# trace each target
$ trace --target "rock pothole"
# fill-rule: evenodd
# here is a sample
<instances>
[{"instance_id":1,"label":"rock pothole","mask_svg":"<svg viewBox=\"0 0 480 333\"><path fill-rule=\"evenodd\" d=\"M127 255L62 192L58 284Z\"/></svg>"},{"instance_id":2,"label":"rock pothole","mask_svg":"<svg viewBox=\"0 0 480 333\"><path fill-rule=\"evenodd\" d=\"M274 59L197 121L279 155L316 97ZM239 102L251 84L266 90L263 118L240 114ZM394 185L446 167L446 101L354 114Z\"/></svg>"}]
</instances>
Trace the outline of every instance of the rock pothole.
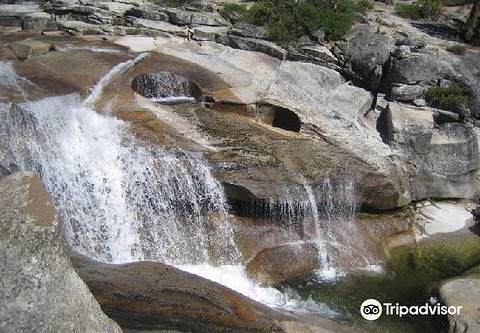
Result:
<instances>
[{"instance_id":1,"label":"rock pothole","mask_svg":"<svg viewBox=\"0 0 480 333\"><path fill-rule=\"evenodd\" d=\"M199 101L202 95L202 91L197 84L186 77L165 71L161 72L142 74L134 78L131 85L132 89L139 94L155 102L164 103L178 103L194 101Z\"/></svg>"},{"instance_id":2,"label":"rock pothole","mask_svg":"<svg viewBox=\"0 0 480 333\"><path fill-rule=\"evenodd\" d=\"M274 127L277 127L288 131L299 132L301 128L301 121L297 114L289 109L269 104L262 104L258 106L257 112L257 116L261 121Z\"/></svg>"}]
</instances>

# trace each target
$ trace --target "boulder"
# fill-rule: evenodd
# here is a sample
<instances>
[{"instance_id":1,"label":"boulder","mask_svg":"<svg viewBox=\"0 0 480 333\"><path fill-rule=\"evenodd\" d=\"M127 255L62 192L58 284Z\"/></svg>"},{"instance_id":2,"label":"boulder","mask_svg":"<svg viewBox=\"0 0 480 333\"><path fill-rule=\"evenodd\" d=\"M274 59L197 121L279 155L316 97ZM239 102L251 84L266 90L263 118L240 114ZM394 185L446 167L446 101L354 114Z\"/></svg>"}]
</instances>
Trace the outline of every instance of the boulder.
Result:
<instances>
[{"instance_id":1,"label":"boulder","mask_svg":"<svg viewBox=\"0 0 480 333\"><path fill-rule=\"evenodd\" d=\"M177 36L186 37L188 32L187 29L177 26L167 22L161 21L156 21L138 18L134 18L132 21L134 26L138 28L145 28L154 30L167 33L172 34Z\"/></svg>"},{"instance_id":2,"label":"boulder","mask_svg":"<svg viewBox=\"0 0 480 333\"><path fill-rule=\"evenodd\" d=\"M126 15L133 16L139 18L156 21L167 21L168 23L169 17L162 9L161 11L159 7L148 4L147 4L140 7L134 7L128 10L125 14Z\"/></svg>"},{"instance_id":3,"label":"boulder","mask_svg":"<svg viewBox=\"0 0 480 333\"><path fill-rule=\"evenodd\" d=\"M267 32L265 28L258 26L257 26L242 22L237 22L229 32L229 34L230 34L242 37L248 37L252 38L265 39L267 36Z\"/></svg>"},{"instance_id":4,"label":"boulder","mask_svg":"<svg viewBox=\"0 0 480 333\"><path fill-rule=\"evenodd\" d=\"M480 331L480 305L479 301L480 297L480 273L459 277L449 280L442 285L440 289L440 295L447 306L461 306L460 314L448 315L450 326L449 332L454 333L472 333Z\"/></svg>"},{"instance_id":5,"label":"boulder","mask_svg":"<svg viewBox=\"0 0 480 333\"><path fill-rule=\"evenodd\" d=\"M419 85L400 85L392 87L391 92L391 99L404 102L410 102L416 99L422 98L427 90L427 88L423 86Z\"/></svg>"},{"instance_id":6,"label":"boulder","mask_svg":"<svg viewBox=\"0 0 480 333\"><path fill-rule=\"evenodd\" d=\"M98 25L84 22L80 21L61 21L63 22L59 22L60 28L65 31L74 35L78 33L83 34L103 34L103 31Z\"/></svg>"},{"instance_id":7,"label":"boulder","mask_svg":"<svg viewBox=\"0 0 480 333\"><path fill-rule=\"evenodd\" d=\"M194 28L193 32L192 39L199 41L215 41L220 38L223 38L220 36L225 36L228 30L226 27L215 27L204 26L200 27Z\"/></svg>"},{"instance_id":8,"label":"boulder","mask_svg":"<svg viewBox=\"0 0 480 333\"><path fill-rule=\"evenodd\" d=\"M73 269L67 255L65 242L54 207L40 180L33 173L15 173L0 180L0 221L1 229L0 250L2 254L2 260L0 264L1 283L0 294L1 303L0 318L2 332L121 332L120 328L104 314L84 283Z\"/></svg>"},{"instance_id":9,"label":"boulder","mask_svg":"<svg viewBox=\"0 0 480 333\"><path fill-rule=\"evenodd\" d=\"M455 77L460 82L461 86L465 88L469 93L469 106L471 113L472 117L480 118L480 71L478 65L480 62L480 52L476 52L468 51L465 55L455 61L454 65L454 69L457 74Z\"/></svg>"},{"instance_id":10,"label":"boulder","mask_svg":"<svg viewBox=\"0 0 480 333\"><path fill-rule=\"evenodd\" d=\"M434 119L434 109L426 107L421 108L393 103L389 103L387 114L387 124L388 140L391 147L398 151L404 164L404 169L409 180L407 187L408 196L415 200L431 197L440 198L471 198L476 194L479 185L476 173L480 167L480 159L479 146L480 132L477 128L463 124L450 122L435 126Z\"/></svg>"},{"instance_id":11,"label":"boulder","mask_svg":"<svg viewBox=\"0 0 480 333\"><path fill-rule=\"evenodd\" d=\"M26 39L28 40L24 40L10 44L9 47L13 52L18 59L24 60L32 56L36 56L44 54L48 52L53 49L53 44L44 43L39 41Z\"/></svg>"},{"instance_id":12,"label":"boulder","mask_svg":"<svg viewBox=\"0 0 480 333\"><path fill-rule=\"evenodd\" d=\"M23 30L49 31L54 31L58 29L58 24L53 20L52 15L45 12L36 12L29 14L25 15L23 19Z\"/></svg>"},{"instance_id":13,"label":"boulder","mask_svg":"<svg viewBox=\"0 0 480 333\"><path fill-rule=\"evenodd\" d=\"M363 27L355 30L348 36L347 40L346 57L347 61L346 66L346 71L351 73L352 78L358 81L372 91L378 91L381 78L384 72L384 67L389 59L391 53L394 49L394 41L392 37L388 35L383 35L378 33L371 28L367 27Z\"/></svg>"},{"instance_id":14,"label":"boulder","mask_svg":"<svg viewBox=\"0 0 480 333\"><path fill-rule=\"evenodd\" d=\"M428 54L413 54L410 56L402 59L392 58L391 66L388 72L388 78L389 82L413 85L415 84L436 85L439 80L452 75L452 66L447 62L434 55Z\"/></svg>"},{"instance_id":15,"label":"boulder","mask_svg":"<svg viewBox=\"0 0 480 333\"><path fill-rule=\"evenodd\" d=\"M295 244L289 244L265 249L260 252L248 263L247 268L249 276L263 285L277 285L287 280L312 272L319 267L318 256L318 250L313 244L305 243L299 243Z\"/></svg>"},{"instance_id":16,"label":"boulder","mask_svg":"<svg viewBox=\"0 0 480 333\"><path fill-rule=\"evenodd\" d=\"M177 9L169 8L165 10L171 23L182 26L187 25L195 25L218 26L230 26L229 22L224 19L218 12L196 12Z\"/></svg>"},{"instance_id":17,"label":"boulder","mask_svg":"<svg viewBox=\"0 0 480 333\"><path fill-rule=\"evenodd\" d=\"M100 263L89 260L83 256L75 255L72 259L78 272L102 306L105 312L119 323L123 328L138 330L152 330L173 329L183 331L208 332L284 332L282 328L276 324L274 319L283 318L280 314L225 287L200 277L158 262L141 262L119 265L113 265Z\"/></svg>"},{"instance_id":18,"label":"boulder","mask_svg":"<svg viewBox=\"0 0 480 333\"><path fill-rule=\"evenodd\" d=\"M287 51L280 47L275 44L275 43L259 39L251 38L246 38L232 35L228 35L228 42L231 47L243 50L261 52L279 59L286 59Z\"/></svg>"},{"instance_id":19,"label":"boulder","mask_svg":"<svg viewBox=\"0 0 480 333\"><path fill-rule=\"evenodd\" d=\"M39 3L18 2L20 3L2 4L0 7L0 26L7 27L21 27L24 16L29 14L41 11Z\"/></svg>"},{"instance_id":20,"label":"boulder","mask_svg":"<svg viewBox=\"0 0 480 333\"><path fill-rule=\"evenodd\" d=\"M132 4L117 2L112 2L107 1L103 2L98 2L96 5L97 7L108 11L113 13L117 15L124 15L127 11L131 10L136 7Z\"/></svg>"},{"instance_id":21,"label":"boulder","mask_svg":"<svg viewBox=\"0 0 480 333\"><path fill-rule=\"evenodd\" d=\"M324 46L318 45L304 45L306 46L301 46L299 49L308 55L309 55L326 63L337 63L338 61L337 59L329 49Z\"/></svg>"}]
</instances>

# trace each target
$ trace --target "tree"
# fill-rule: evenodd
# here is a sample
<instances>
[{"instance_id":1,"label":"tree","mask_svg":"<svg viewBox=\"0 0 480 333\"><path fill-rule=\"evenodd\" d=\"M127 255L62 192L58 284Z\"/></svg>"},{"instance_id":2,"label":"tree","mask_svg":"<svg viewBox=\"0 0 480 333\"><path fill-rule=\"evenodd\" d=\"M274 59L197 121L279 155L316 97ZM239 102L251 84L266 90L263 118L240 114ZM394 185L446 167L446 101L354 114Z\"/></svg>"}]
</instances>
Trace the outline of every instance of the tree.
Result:
<instances>
[{"instance_id":1,"label":"tree","mask_svg":"<svg viewBox=\"0 0 480 333\"><path fill-rule=\"evenodd\" d=\"M465 35L464 36L466 40L475 45L480 45L480 0L474 0L473 5L468 18L466 25Z\"/></svg>"}]
</instances>

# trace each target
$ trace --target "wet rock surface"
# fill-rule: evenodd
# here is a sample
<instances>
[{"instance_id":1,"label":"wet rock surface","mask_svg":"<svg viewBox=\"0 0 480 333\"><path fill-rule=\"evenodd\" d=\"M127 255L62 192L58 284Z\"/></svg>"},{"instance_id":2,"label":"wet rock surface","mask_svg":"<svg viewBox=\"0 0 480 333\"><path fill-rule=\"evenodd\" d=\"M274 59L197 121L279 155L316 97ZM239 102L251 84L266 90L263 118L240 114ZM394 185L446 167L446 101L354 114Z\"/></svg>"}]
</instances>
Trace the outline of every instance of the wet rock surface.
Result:
<instances>
[{"instance_id":1,"label":"wet rock surface","mask_svg":"<svg viewBox=\"0 0 480 333\"><path fill-rule=\"evenodd\" d=\"M314 244L294 244L292 245L286 245L265 249L260 252L248 263L247 268L250 277L265 285L277 285L287 280L312 272L319 267L318 257L318 251Z\"/></svg>"},{"instance_id":2,"label":"wet rock surface","mask_svg":"<svg viewBox=\"0 0 480 333\"><path fill-rule=\"evenodd\" d=\"M56 331L71 332L121 332L121 328L104 314L84 283L72 268L67 254L65 242L54 207L40 180L31 173L15 173L0 180L0 219L2 236L0 243L3 258L0 267L2 277L0 294L2 307L0 311L1 329L5 332L23 332L27 331L48 332Z\"/></svg>"},{"instance_id":3,"label":"wet rock surface","mask_svg":"<svg viewBox=\"0 0 480 333\"><path fill-rule=\"evenodd\" d=\"M73 255L72 260L78 273L84 280L101 305L103 310L123 327L128 329L147 330L174 329L203 332L248 331L260 332L283 331L274 321L274 312L266 307L247 298L223 286L164 264L149 262L144 262L120 265L111 265L90 261L86 258L78 255Z\"/></svg>"}]
</instances>

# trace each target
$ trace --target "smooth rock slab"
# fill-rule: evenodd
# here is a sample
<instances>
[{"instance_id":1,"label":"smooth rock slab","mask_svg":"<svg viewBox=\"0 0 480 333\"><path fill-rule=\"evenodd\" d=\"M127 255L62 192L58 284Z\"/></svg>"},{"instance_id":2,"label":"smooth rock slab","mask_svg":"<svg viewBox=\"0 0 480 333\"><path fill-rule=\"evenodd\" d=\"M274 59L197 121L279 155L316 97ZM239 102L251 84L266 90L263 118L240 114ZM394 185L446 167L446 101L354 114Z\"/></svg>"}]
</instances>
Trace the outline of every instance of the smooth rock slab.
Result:
<instances>
[{"instance_id":1,"label":"smooth rock slab","mask_svg":"<svg viewBox=\"0 0 480 333\"><path fill-rule=\"evenodd\" d=\"M282 332L283 330L272 318L283 317L270 309L218 284L197 276L158 262L141 262L119 265L112 265L95 262L76 254L72 259L79 274L85 281L101 305L103 310L123 327L128 329L145 330L177 329L182 331L205 332Z\"/></svg>"},{"instance_id":2,"label":"smooth rock slab","mask_svg":"<svg viewBox=\"0 0 480 333\"><path fill-rule=\"evenodd\" d=\"M3 256L0 265L0 331L5 332L106 332L110 333L121 332L120 328L104 314L84 283L73 269L65 250L65 244L54 207L40 180L33 173L18 173L3 178L0 182L0 252Z\"/></svg>"}]
</instances>

